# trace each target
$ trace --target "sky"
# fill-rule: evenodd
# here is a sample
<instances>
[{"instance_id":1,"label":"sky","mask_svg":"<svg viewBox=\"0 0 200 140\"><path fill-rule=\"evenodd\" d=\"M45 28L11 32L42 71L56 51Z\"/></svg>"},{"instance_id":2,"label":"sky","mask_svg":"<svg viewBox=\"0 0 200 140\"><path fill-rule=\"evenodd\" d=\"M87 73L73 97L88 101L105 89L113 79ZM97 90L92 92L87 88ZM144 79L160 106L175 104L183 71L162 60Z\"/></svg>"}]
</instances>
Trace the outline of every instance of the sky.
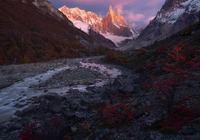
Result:
<instances>
[{"instance_id":1,"label":"sky","mask_svg":"<svg viewBox=\"0 0 200 140\"><path fill-rule=\"evenodd\" d=\"M91 11L98 15L98 16L105 17L108 11L110 5L112 6L115 12L125 17L126 20L128 24L131 24L138 28L142 27L148 24L150 20L151 20L155 17L157 13L161 8L165 1L166 0L48 0L57 8L59 8L65 5L70 8L78 7L79 8L86 11Z\"/></svg>"}]
</instances>

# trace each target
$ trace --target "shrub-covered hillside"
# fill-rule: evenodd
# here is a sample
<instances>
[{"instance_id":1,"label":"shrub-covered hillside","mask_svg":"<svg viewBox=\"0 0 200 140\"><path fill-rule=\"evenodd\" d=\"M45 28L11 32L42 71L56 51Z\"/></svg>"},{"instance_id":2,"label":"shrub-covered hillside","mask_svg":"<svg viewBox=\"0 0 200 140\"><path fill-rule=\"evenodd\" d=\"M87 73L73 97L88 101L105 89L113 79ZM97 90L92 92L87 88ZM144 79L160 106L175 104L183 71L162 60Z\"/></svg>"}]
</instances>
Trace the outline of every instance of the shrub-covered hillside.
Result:
<instances>
[{"instance_id":1,"label":"shrub-covered hillside","mask_svg":"<svg viewBox=\"0 0 200 140\"><path fill-rule=\"evenodd\" d=\"M57 17L54 13L48 14L50 13L49 9L45 6L38 8L33 4L33 0L20 1L1 0L0 3L0 41L1 45L0 50L0 64L21 63L25 63L42 61L51 59L67 57L76 57L82 55L88 55L97 53L100 50L96 48L90 51L84 46L79 42L84 42L88 46L93 44L93 40L86 34L73 26L71 22L66 18L62 19ZM101 54L104 49L100 49Z\"/></svg>"}]
</instances>

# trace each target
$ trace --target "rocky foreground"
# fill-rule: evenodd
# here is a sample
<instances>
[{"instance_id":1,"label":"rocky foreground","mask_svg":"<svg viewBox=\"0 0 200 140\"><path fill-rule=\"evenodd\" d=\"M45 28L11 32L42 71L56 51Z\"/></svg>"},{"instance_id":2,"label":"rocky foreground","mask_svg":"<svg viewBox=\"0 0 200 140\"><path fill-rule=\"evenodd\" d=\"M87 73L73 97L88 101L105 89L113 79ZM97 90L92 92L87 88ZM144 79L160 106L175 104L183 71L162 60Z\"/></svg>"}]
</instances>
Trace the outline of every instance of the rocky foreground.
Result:
<instances>
[{"instance_id":1,"label":"rocky foreground","mask_svg":"<svg viewBox=\"0 0 200 140\"><path fill-rule=\"evenodd\" d=\"M47 80L31 87L37 91L43 91L45 94L31 98L31 105L28 105L25 109L16 111L11 120L0 123L0 139L5 140L67 140L78 139L99 140L103 139L114 140L129 140L133 139L138 140L179 140L200 140L200 115L191 116L183 113L182 116L178 113L174 121L168 121L168 123L172 123L170 126L166 125L164 120L169 116L163 106L162 102L163 96L155 93L152 88L145 88L141 85L147 78L146 74L150 73L150 70L132 70L119 66L108 64L105 63L105 59L102 57L93 59L77 60L73 59L69 61L59 60L47 63L43 63L11 66L2 66L0 75L3 80L1 80L1 89L7 87L24 78L40 74L57 67L61 67L65 64L70 64L78 67L81 61L93 63L98 63L110 68L110 69L115 68L120 70L121 74L113 80L110 74L104 75L88 68L82 68L70 70L64 70L57 73ZM85 91L81 91L78 89L69 88L65 94L51 91L52 88L61 88L67 85L72 87L79 84L84 85L88 85ZM103 77L107 79L107 83L101 87L99 86L95 86L95 83ZM198 94L198 91L194 91L193 95ZM190 106L192 102L188 101L188 106ZM177 112L181 112L179 107L177 108ZM200 83L196 83L197 89ZM198 99L195 105L198 105ZM190 114L198 112L193 112L188 113Z\"/></svg>"}]
</instances>

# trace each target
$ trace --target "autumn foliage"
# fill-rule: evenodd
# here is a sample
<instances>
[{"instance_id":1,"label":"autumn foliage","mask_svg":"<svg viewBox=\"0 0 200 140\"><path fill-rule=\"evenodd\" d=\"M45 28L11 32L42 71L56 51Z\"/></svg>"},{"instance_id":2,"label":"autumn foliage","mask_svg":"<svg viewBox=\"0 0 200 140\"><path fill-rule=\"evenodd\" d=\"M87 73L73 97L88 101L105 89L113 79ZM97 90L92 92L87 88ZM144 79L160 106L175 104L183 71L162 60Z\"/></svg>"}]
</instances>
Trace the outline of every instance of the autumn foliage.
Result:
<instances>
[{"instance_id":1,"label":"autumn foliage","mask_svg":"<svg viewBox=\"0 0 200 140\"><path fill-rule=\"evenodd\" d=\"M146 85L155 87L157 94L162 94L164 98L158 100L159 102L167 112L168 117L163 120L159 123L161 127L166 128L180 129L187 123L189 123L198 117L200 113L200 110L198 109L199 103L195 102L194 103L194 99L199 100L199 96L196 95L195 86L196 85L192 85L193 81L200 81L200 76L197 74L200 69L200 50L196 47L191 47L187 48L184 46L176 46L171 50L166 53L168 57L164 59L158 61L163 68L162 76L159 80L149 84L145 83Z\"/></svg>"},{"instance_id":2,"label":"autumn foliage","mask_svg":"<svg viewBox=\"0 0 200 140\"><path fill-rule=\"evenodd\" d=\"M130 100L132 97L132 96L127 94L122 96L122 94L120 93L115 93L117 94L113 94L111 98L113 99L111 100L117 100L117 102L115 103L107 103L106 106L99 109L101 118L103 118L103 119L106 123L110 125L118 123L127 122L133 121L135 113L134 104L130 102Z\"/></svg>"},{"instance_id":3,"label":"autumn foliage","mask_svg":"<svg viewBox=\"0 0 200 140\"><path fill-rule=\"evenodd\" d=\"M26 129L25 130L20 132L20 139L23 140L39 140L56 139L61 139L61 137L63 137L59 132L58 130L63 129L65 121L65 120L58 117L53 117L50 119L45 120L41 121L37 121L31 122L30 123L26 125Z\"/></svg>"},{"instance_id":4,"label":"autumn foliage","mask_svg":"<svg viewBox=\"0 0 200 140\"><path fill-rule=\"evenodd\" d=\"M178 130L182 128L186 123L190 123L192 121L197 118L197 117L200 112L198 109L188 109L183 106L178 106L180 107L175 107L169 117L165 120L160 122L159 124L163 127L170 127L175 129L179 129Z\"/></svg>"},{"instance_id":5,"label":"autumn foliage","mask_svg":"<svg viewBox=\"0 0 200 140\"><path fill-rule=\"evenodd\" d=\"M168 73L162 81L157 82L155 85L159 93L160 92L164 94L162 95L165 95L167 102L167 106L166 106L168 111L171 111L172 108L174 103L174 99L177 93L181 89L187 90L186 89L188 88L186 86L182 84L182 85L179 83L185 83L183 82L194 80L195 72L196 70L197 72L200 68L200 63L198 60L200 57L200 53L197 47L193 47L187 48L175 46L173 50L171 52L167 52L167 54L169 57L169 59L165 61L165 66L164 64L163 70ZM199 75L196 75L196 79L198 76Z\"/></svg>"},{"instance_id":6,"label":"autumn foliage","mask_svg":"<svg viewBox=\"0 0 200 140\"><path fill-rule=\"evenodd\" d=\"M93 51L88 50L85 46L81 44L81 40L84 40L92 44L93 40L87 34L72 26L70 21L66 19L61 21L55 16L50 15L49 13L43 14L36 6L32 4L33 0L26 0L26 3L22 3L22 0L17 1L0 0L0 19L1 23L0 40L1 45L0 52L0 64L22 63L26 63L35 62L67 57L68 58L74 57L78 57L82 54L88 55L99 52L96 52L97 49ZM100 54L104 51L102 48Z\"/></svg>"},{"instance_id":7,"label":"autumn foliage","mask_svg":"<svg viewBox=\"0 0 200 140\"><path fill-rule=\"evenodd\" d=\"M111 60L111 61L115 59L116 57L115 52L113 51L111 51L109 55L109 60Z\"/></svg>"},{"instance_id":8,"label":"autumn foliage","mask_svg":"<svg viewBox=\"0 0 200 140\"><path fill-rule=\"evenodd\" d=\"M135 106L132 104L116 104L118 105L107 104L107 106L101 110L101 111L103 115L102 117L105 119L108 124L112 124L117 123L124 121L129 121L134 119L135 110L134 112L133 108Z\"/></svg>"}]
</instances>

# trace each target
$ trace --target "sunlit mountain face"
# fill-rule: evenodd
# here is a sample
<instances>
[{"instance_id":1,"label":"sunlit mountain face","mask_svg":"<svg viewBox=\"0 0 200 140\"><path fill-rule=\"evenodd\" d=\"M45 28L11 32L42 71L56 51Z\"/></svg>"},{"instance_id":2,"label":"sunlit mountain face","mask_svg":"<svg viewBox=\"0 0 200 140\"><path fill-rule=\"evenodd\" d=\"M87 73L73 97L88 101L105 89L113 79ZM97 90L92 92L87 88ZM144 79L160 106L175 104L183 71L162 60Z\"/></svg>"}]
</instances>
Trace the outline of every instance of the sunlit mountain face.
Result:
<instances>
[{"instance_id":1,"label":"sunlit mountain face","mask_svg":"<svg viewBox=\"0 0 200 140\"><path fill-rule=\"evenodd\" d=\"M109 10L107 14L104 18L100 17L98 17L95 13L88 11L90 12L87 12L78 8L69 8L66 6L64 6L58 9L69 18L74 24L76 26L81 29L87 33L89 28L93 28L94 29L105 37L109 39L115 43L117 47L121 45L119 43L123 41L123 40L136 38L137 37L139 33L136 31L132 25L127 24L127 22L123 16L116 14L111 5L109 8ZM87 29L85 25L86 24L88 25ZM77 24L81 22L84 24Z\"/></svg>"}]
</instances>

